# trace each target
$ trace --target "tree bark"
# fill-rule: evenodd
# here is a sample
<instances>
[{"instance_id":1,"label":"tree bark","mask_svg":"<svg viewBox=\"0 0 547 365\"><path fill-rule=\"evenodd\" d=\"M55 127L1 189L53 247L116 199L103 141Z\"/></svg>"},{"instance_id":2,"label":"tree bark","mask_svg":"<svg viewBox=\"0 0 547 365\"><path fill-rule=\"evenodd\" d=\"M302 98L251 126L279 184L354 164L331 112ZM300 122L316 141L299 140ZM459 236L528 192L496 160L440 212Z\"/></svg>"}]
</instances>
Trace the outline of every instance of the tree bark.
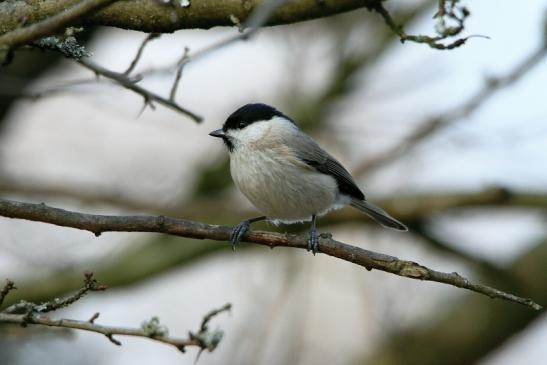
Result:
<instances>
[{"instance_id":1,"label":"tree bark","mask_svg":"<svg viewBox=\"0 0 547 365\"><path fill-rule=\"evenodd\" d=\"M235 18L241 23L264 1L258 0L191 0L189 6L183 7L172 4L163 4L159 1L153 0L133 0L129 1L120 1L85 19L83 23L91 25L103 25L147 32L165 33L183 29L201 28L206 29L216 26L233 26ZM274 12L267 24L272 25L288 24L332 15L368 6L378 0L288 0ZM28 24L36 22L52 16L77 3L79 0L29 0L25 1L7 0L0 3L0 35L20 27L23 23Z\"/></svg>"}]
</instances>

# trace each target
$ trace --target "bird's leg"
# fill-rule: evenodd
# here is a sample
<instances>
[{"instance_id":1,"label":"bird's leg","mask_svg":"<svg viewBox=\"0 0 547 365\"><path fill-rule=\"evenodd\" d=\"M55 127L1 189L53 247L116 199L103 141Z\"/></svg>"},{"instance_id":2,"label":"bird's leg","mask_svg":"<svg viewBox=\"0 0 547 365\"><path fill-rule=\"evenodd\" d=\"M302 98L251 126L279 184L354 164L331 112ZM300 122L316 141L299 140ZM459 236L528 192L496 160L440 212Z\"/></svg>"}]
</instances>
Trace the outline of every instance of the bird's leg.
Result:
<instances>
[{"instance_id":1,"label":"bird's leg","mask_svg":"<svg viewBox=\"0 0 547 365\"><path fill-rule=\"evenodd\" d=\"M311 250L314 256L319 250L319 239L316 227L316 214L312 215L311 227L309 233L309 237L308 241L307 250L309 251Z\"/></svg>"},{"instance_id":2,"label":"bird's leg","mask_svg":"<svg viewBox=\"0 0 547 365\"><path fill-rule=\"evenodd\" d=\"M250 227L250 224L267 219L267 216L261 216L259 217L251 218L241 222L233 229L231 234L230 239L232 246L232 250L235 251L236 244L240 242L248 231Z\"/></svg>"}]
</instances>

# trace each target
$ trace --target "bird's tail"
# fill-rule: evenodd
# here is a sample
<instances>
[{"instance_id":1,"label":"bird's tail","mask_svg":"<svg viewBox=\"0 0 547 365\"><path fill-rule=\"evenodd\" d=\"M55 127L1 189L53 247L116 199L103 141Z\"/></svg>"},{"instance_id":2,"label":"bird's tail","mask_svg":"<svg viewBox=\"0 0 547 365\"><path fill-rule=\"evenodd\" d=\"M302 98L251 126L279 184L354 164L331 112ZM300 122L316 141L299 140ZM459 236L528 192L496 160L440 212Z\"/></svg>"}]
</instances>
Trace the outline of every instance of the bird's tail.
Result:
<instances>
[{"instance_id":1,"label":"bird's tail","mask_svg":"<svg viewBox=\"0 0 547 365\"><path fill-rule=\"evenodd\" d=\"M386 212L382 209L367 201L361 200L353 199L350 205L360 210L368 215L380 224L385 227L401 231L408 231L408 228L404 224L392 217Z\"/></svg>"}]
</instances>

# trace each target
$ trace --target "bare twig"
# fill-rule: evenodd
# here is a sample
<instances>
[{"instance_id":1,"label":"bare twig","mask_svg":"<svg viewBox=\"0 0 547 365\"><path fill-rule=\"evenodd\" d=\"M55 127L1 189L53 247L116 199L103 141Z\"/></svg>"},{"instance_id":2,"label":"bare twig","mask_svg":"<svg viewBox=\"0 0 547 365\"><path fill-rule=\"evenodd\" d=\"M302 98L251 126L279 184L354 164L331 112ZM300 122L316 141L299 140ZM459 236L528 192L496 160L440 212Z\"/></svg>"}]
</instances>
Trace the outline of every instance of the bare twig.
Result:
<instances>
[{"instance_id":1,"label":"bare twig","mask_svg":"<svg viewBox=\"0 0 547 365\"><path fill-rule=\"evenodd\" d=\"M6 296L7 296L10 291L16 289L14 282L8 279L6 279L6 282L3 288L0 292L0 306L1 306Z\"/></svg>"},{"instance_id":2,"label":"bare twig","mask_svg":"<svg viewBox=\"0 0 547 365\"><path fill-rule=\"evenodd\" d=\"M231 304L227 304L206 314L202 320L200 328L196 334L190 332L188 339L177 339L168 336L168 329L160 324L157 316L143 323L140 329L99 325L94 322L99 316L98 312L86 321L67 319L53 319L41 314L64 308L79 300L90 291L100 291L105 290L106 286L99 284L93 277L93 273L84 273L84 286L74 293L63 299L54 299L50 301L38 304L23 300L5 309L0 312L0 323L16 323L25 327L29 324L41 325L55 327L77 329L103 334L113 343L120 346L121 342L112 336L118 335L144 337L174 346L184 353L186 346L196 346L200 348L200 353L206 349L211 352L217 347L224 333L220 330L209 331L207 325L213 317L231 308ZM15 288L14 283L8 280L4 288L0 293L0 305L9 291Z\"/></svg>"},{"instance_id":3,"label":"bare twig","mask_svg":"<svg viewBox=\"0 0 547 365\"><path fill-rule=\"evenodd\" d=\"M83 66L92 71L97 75L103 76L140 95L144 98L145 105L152 105L153 102L156 102L185 115L189 117L198 123L202 121L202 117L182 107L178 104L140 86L135 82L139 80L139 78L135 79L129 77L123 73L114 72L85 59L81 59L77 61Z\"/></svg>"},{"instance_id":4,"label":"bare twig","mask_svg":"<svg viewBox=\"0 0 547 365\"><path fill-rule=\"evenodd\" d=\"M267 23L267 22L278 8L281 7L286 0L276 0L265 2L254 10L244 23L239 25L240 32L214 43L195 52L185 51L183 58L174 65L169 66L160 70L154 69L146 70L139 74L142 76L160 71L171 70L174 68L181 71L183 66L188 62L195 61L199 58L203 57L234 43L241 40L247 40L252 37L255 33L259 31L260 27ZM175 89L177 83L176 81L172 88Z\"/></svg>"},{"instance_id":5,"label":"bare twig","mask_svg":"<svg viewBox=\"0 0 547 365\"><path fill-rule=\"evenodd\" d=\"M416 35L410 35L405 32L402 26L396 23L381 1L373 1L367 8L376 12L382 16L385 22L399 37L402 43L406 41L411 41L417 43L423 43L428 45L432 48L440 50L450 50L462 46L469 38L476 37L489 38L486 36L478 35L474 35L457 39L450 43L446 44L440 42L456 36L464 30L464 22L471 13L464 7L456 7L456 3L460 0L440 0L438 11L434 17L438 21L436 29L438 36ZM456 26L447 26L446 19L450 21L455 22ZM445 5L448 1L449 5Z\"/></svg>"},{"instance_id":6,"label":"bare twig","mask_svg":"<svg viewBox=\"0 0 547 365\"><path fill-rule=\"evenodd\" d=\"M141 44L135 57L127 69L124 73L120 73L109 70L90 61L80 58L75 59L82 65L97 74L107 78L123 87L139 94L144 98L144 103L139 115L144 111L147 106L154 107L153 102L157 102L165 106L188 116L197 122L201 122L202 118L194 113L180 106L175 100L176 94L182 74L184 66L189 62L214 50L221 48L238 40L243 39L247 39L258 30L260 26L264 25L275 10L285 2L285 0L274 0L276 1L266 2L254 10L243 25L245 29L243 32L215 44L202 50L197 52L190 57L189 51L186 47L182 57L173 68L176 68L176 75L168 99L150 91L138 85L137 82L141 81L144 73L131 77L131 73L140 59L145 47L149 41L160 36L156 33L151 33ZM34 95L34 97L40 97L49 93L46 91Z\"/></svg>"},{"instance_id":7,"label":"bare twig","mask_svg":"<svg viewBox=\"0 0 547 365\"><path fill-rule=\"evenodd\" d=\"M99 314L101 313L98 312L94 313L90 319L87 321L90 323L94 323L96 319L101 315Z\"/></svg>"},{"instance_id":8,"label":"bare twig","mask_svg":"<svg viewBox=\"0 0 547 365\"><path fill-rule=\"evenodd\" d=\"M189 62L189 58L188 56L189 52L189 48L185 47L183 56L182 57L178 63L177 68L175 79L171 89L170 94L169 100L170 100L175 103L175 99L177 90L182 74L183 69L185 65Z\"/></svg>"},{"instance_id":9,"label":"bare twig","mask_svg":"<svg viewBox=\"0 0 547 365\"><path fill-rule=\"evenodd\" d=\"M135 57L131 63L128 68L124 73L127 76L133 71L141 57L145 47L150 41L160 37L162 35L158 33L151 33L147 35L147 36L143 41L140 46L137 52Z\"/></svg>"},{"instance_id":10,"label":"bare twig","mask_svg":"<svg viewBox=\"0 0 547 365\"><path fill-rule=\"evenodd\" d=\"M102 291L107 289L106 285L99 284L94 278L92 272L86 272L84 275L84 286L74 293L62 299L54 298L53 300L37 304L23 300L3 310L2 312L11 314L18 313L47 313L67 307L79 300L89 292L92 291Z\"/></svg>"},{"instance_id":11,"label":"bare twig","mask_svg":"<svg viewBox=\"0 0 547 365\"><path fill-rule=\"evenodd\" d=\"M32 25L22 28L18 28L0 36L0 63L4 63L8 57L8 54L16 47L30 43L40 38L45 37L63 29L84 17L116 1L117 0L84 0L71 7Z\"/></svg>"},{"instance_id":12,"label":"bare twig","mask_svg":"<svg viewBox=\"0 0 547 365\"><path fill-rule=\"evenodd\" d=\"M223 306L217 309L212 310L204 316L201 323L199 332L203 333L207 331L209 322L216 316L223 312L230 311L232 307L233 306L229 303L228 303Z\"/></svg>"},{"instance_id":13,"label":"bare twig","mask_svg":"<svg viewBox=\"0 0 547 365\"><path fill-rule=\"evenodd\" d=\"M185 339L181 339L170 337L166 335L161 336L151 335L141 328L131 328L108 326L96 324L94 320L84 321L69 319L53 319L47 316L36 314L29 315L25 314L12 314L2 312L0 315L0 323L13 323L22 325L26 325L30 324L46 326L81 330L103 334L114 344L120 346L121 342L113 337L117 335L147 338L176 347L180 352L185 352L186 347L190 346L199 347L201 350L206 349L210 351L215 349L207 346L200 337L191 335ZM200 332L201 336L205 336L205 333Z\"/></svg>"},{"instance_id":14,"label":"bare twig","mask_svg":"<svg viewBox=\"0 0 547 365\"><path fill-rule=\"evenodd\" d=\"M506 75L500 77L487 79L483 88L474 94L461 105L448 112L429 119L424 122L420 123L418 128L401 142L391 149L370 160L365 161L355 167L353 171L355 175L360 176L370 172L406 154L414 148L421 142L435 133L472 114L489 99L499 91L506 87L511 85L516 82L535 66L543 60L547 53L547 42L531 54Z\"/></svg>"},{"instance_id":15,"label":"bare twig","mask_svg":"<svg viewBox=\"0 0 547 365\"><path fill-rule=\"evenodd\" d=\"M154 232L198 239L207 239L223 241L229 241L232 229L228 227L208 224L194 221L157 216L112 216L87 214L69 211L40 204L33 204L4 200L0 200L0 215L5 217L23 219L42 222L89 231L98 236L103 232L109 231L128 232ZM395 257L370 251L334 240L328 235L323 234L320 239L320 252L364 267L370 270L375 269L414 279L439 282L467 289L494 298L498 298L522 304L538 310L542 307L530 299L520 297L483 285L473 283L456 273L447 273L436 271L414 262L399 259ZM305 249L307 245L307 237L302 235L283 234L268 232L254 231L247 234L244 241L268 246L273 248L279 246Z\"/></svg>"}]
</instances>

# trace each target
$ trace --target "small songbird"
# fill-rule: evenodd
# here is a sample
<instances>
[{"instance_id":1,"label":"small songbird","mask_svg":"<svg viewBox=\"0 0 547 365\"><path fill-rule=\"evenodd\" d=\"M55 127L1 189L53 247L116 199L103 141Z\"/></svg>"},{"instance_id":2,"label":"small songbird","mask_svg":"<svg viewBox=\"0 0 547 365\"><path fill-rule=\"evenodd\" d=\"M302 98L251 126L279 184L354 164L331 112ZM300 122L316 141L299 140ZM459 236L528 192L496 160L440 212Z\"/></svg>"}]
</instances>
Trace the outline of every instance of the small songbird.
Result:
<instances>
[{"instance_id":1,"label":"small songbird","mask_svg":"<svg viewBox=\"0 0 547 365\"><path fill-rule=\"evenodd\" d=\"M368 202L350 174L337 160L325 151L308 135L299 129L295 121L271 106L259 103L244 105L231 114L224 123L223 127L210 133L211 136L221 138L230 152L230 168L233 181L239 189L264 216L244 220L235 227L231 235L232 248L244 237L252 223L263 220L270 220L273 224L283 223L287 224L311 220L311 228L309 232L308 247L314 254L319 251L319 239L316 227L316 218L332 210L349 205L365 213L385 227L401 231L408 231L407 227L380 208Z\"/></svg>"}]
</instances>

